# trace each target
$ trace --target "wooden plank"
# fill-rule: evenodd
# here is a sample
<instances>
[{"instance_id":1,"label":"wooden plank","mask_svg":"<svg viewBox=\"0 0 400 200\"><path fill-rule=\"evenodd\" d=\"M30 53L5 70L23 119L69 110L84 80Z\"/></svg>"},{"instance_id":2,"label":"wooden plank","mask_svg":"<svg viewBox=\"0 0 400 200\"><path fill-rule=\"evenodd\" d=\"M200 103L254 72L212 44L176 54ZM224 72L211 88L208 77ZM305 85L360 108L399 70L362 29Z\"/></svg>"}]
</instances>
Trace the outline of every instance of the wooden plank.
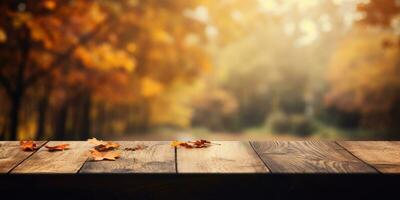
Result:
<instances>
[{"instance_id":1,"label":"wooden plank","mask_svg":"<svg viewBox=\"0 0 400 200\"><path fill-rule=\"evenodd\" d=\"M267 173L269 171L254 151L248 142L226 141L218 141L217 143L222 145L215 145L205 148L193 149L177 148L177 163L178 173Z\"/></svg>"},{"instance_id":2,"label":"wooden plank","mask_svg":"<svg viewBox=\"0 0 400 200\"><path fill-rule=\"evenodd\" d=\"M265 142L252 142L253 147L273 173L349 173L376 173L376 170L359 160L334 142L320 141L269 141Z\"/></svg>"},{"instance_id":3,"label":"wooden plank","mask_svg":"<svg viewBox=\"0 0 400 200\"><path fill-rule=\"evenodd\" d=\"M394 142L388 141L342 141L338 143L357 157L376 168L378 170L383 173L400 173L400 141L392 141Z\"/></svg>"},{"instance_id":4,"label":"wooden plank","mask_svg":"<svg viewBox=\"0 0 400 200\"><path fill-rule=\"evenodd\" d=\"M169 144L169 142L161 142L157 141L147 142L141 142L126 141L122 142L117 142L122 146L120 147L121 153L121 157L115 161L87 161L83 167L80 171L80 173L176 173L175 164L175 150ZM133 148L138 145L145 145L148 147L142 150L132 151L127 151L123 149L127 148Z\"/></svg>"},{"instance_id":5,"label":"wooden plank","mask_svg":"<svg viewBox=\"0 0 400 200\"><path fill-rule=\"evenodd\" d=\"M52 141L47 144L51 146L59 144L66 143L70 144L70 149L62 151L50 152L45 148L43 147L30 157L14 169L11 173L75 173L79 170L86 160L88 156L88 149L92 146L86 142L80 141Z\"/></svg>"},{"instance_id":6,"label":"wooden plank","mask_svg":"<svg viewBox=\"0 0 400 200\"><path fill-rule=\"evenodd\" d=\"M20 147L19 141L0 141L0 173L8 173L8 172L34 153L35 151L31 152L27 151L22 151ZM36 142L39 149L44 143L45 145L46 141L45 141L38 141Z\"/></svg>"}]
</instances>

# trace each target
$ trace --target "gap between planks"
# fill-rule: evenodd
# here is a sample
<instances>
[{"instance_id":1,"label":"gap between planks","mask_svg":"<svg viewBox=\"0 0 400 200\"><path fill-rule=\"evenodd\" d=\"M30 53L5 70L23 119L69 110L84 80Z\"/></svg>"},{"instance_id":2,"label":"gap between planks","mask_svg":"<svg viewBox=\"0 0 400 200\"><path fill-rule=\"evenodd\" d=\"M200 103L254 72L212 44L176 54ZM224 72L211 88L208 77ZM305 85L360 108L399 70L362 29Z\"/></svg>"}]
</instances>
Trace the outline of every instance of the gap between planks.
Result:
<instances>
[{"instance_id":1,"label":"gap between planks","mask_svg":"<svg viewBox=\"0 0 400 200\"><path fill-rule=\"evenodd\" d=\"M381 174L383 173L374 166L365 161L354 154L350 151L344 146L339 143L341 142L335 141L335 143L341 147L350 154L365 164L370 167L374 169L379 173Z\"/></svg>"},{"instance_id":2,"label":"gap between planks","mask_svg":"<svg viewBox=\"0 0 400 200\"><path fill-rule=\"evenodd\" d=\"M187 149L182 147L178 148L176 153L177 161L177 169L179 174L190 173L270 173L269 169L265 165L251 146L248 141L214 141L211 143L218 143L205 148L197 148Z\"/></svg>"},{"instance_id":3,"label":"gap between planks","mask_svg":"<svg viewBox=\"0 0 400 200\"><path fill-rule=\"evenodd\" d=\"M380 172L385 174L388 173L400 173L400 141L339 141L340 145L347 149L350 152L365 162L371 165L375 168Z\"/></svg>"},{"instance_id":4,"label":"gap between planks","mask_svg":"<svg viewBox=\"0 0 400 200\"><path fill-rule=\"evenodd\" d=\"M44 148L44 146L50 141L43 141L43 144L40 145L39 148L38 148L28 156L24 159L22 160L8 171L7 174L9 174L17 167L26 160L30 158L32 156L37 152L40 150L38 149Z\"/></svg>"}]
</instances>

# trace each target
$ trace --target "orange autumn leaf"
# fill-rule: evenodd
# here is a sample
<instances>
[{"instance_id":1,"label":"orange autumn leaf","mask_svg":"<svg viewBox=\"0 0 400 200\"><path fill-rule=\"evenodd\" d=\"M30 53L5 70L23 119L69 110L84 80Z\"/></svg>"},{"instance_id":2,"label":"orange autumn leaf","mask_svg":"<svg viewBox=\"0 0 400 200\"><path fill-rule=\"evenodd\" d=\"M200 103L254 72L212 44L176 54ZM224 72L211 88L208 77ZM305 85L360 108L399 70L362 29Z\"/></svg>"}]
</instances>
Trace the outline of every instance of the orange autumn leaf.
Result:
<instances>
[{"instance_id":1,"label":"orange autumn leaf","mask_svg":"<svg viewBox=\"0 0 400 200\"><path fill-rule=\"evenodd\" d=\"M134 147L130 147L123 149L126 151L135 151L142 150L148 147L145 145L138 145Z\"/></svg>"},{"instance_id":2,"label":"orange autumn leaf","mask_svg":"<svg viewBox=\"0 0 400 200\"><path fill-rule=\"evenodd\" d=\"M120 157L121 153L120 151L116 151L100 152L96 150L90 150L90 156L94 161L109 160L113 161Z\"/></svg>"},{"instance_id":3,"label":"orange autumn leaf","mask_svg":"<svg viewBox=\"0 0 400 200\"><path fill-rule=\"evenodd\" d=\"M94 147L97 151L107 151L116 149L120 147L120 145L118 143L108 142L105 144L101 144Z\"/></svg>"},{"instance_id":4,"label":"orange autumn leaf","mask_svg":"<svg viewBox=\"0 0 400 200\"><path fill-rule=\"evenodd\" d=\"M32 151L36 150L37 144L35 142L31 141L20 141L20 145L23 151Z\"/></svg>"},{"instance_id":5,"label":"orange autumn leaf","mask_svg":"<svg viewBox=\"0 0 400 200\"><path fill-rule=\"evenodd\" d=\"M95 139L97 138L91 138L93 139L88 139L88 142L95 145L94 149L95 148L98 151L102 152L103 151L107 151L116 149L120 147L121 146L117 143L111 142L107 142L100 140Z\"/></svg>"},{"instance_id":6,"label":"orange autumn leaf","mask_svg":"<svg viewBox=\"0 0 400 200\"><path fill-rule=\"evenodd\" d=\"M61 145L50 146L46 145L45 147L49 150L47 151L62 151L70 148L68 147L71 145L67 144L59 144Z\"/></svg>"},{"instance_id":7,"label":"orange autumn leaf","mask_svg":"<svg viewBox=\"0 0 400 200\"><path fill-rule=\"evenodd\" d=\"M209 142L211 141L203 140L197 140L193 141L189 141L185 142L175 141L171 142L171 146L174 147L182 147L190 149L193 148L204 148L208 147L212 145L221 145L219 144Z\"/></svg>"}]
</instances>

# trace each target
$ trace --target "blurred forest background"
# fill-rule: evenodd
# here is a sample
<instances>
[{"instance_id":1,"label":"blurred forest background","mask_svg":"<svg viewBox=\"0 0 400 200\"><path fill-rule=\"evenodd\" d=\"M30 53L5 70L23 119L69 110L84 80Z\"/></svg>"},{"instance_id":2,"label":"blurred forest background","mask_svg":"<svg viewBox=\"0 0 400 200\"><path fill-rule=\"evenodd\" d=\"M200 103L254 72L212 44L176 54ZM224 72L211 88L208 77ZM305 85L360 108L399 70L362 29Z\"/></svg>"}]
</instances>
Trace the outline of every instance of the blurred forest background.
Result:
<instances>
[{"instance_id":1,"label":"blurred forest background","mask_svg":"<svg viewBox=\"0 0 400 200\"><path fill-rule=\"evenodd\" d=\"M0 140L35 139L80 140L91 137L159 140L190 138L252 140L276 138L293 139L323 138L328 139L400 139L400 0L168 0L1 0L0 5Z\"/></svg>"}]
</instances>

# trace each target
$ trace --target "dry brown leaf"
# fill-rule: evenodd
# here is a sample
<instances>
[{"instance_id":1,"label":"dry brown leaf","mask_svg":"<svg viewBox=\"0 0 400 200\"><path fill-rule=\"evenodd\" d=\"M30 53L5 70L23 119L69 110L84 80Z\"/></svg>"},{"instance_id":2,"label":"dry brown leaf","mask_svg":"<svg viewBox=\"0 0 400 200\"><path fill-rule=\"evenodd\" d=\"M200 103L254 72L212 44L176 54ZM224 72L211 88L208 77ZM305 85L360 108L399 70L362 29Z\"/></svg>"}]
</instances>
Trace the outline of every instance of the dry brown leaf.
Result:
<instances>
[{"instance_id":1,"label":"dry brown leaf","mask_svg":"<svg viewBox=\"0 0 400 200\"><path fill-rule=\"evenodd\" d=\"M101 144L94 147L97 151L102 151L100 152L112 150L119 148L121 146L118 143L108 142L105 144Z\"/></svg>"},{"instance_id":2,"label":"dry brown leaf","mask_svg":"<svg viewBox=\"0 0 400 200\"><path fill-rule=\"evenodd\" d=\"M70 148L68 147L71 145L67 144L59 144L61 145L50 146L46 145L45 147L49 150L47 151L62 151Z\"/></svg>"},{"instance_id":3,"label":"dry brown leaf","mask_svg":"<svg viewBox=\"0 0 400 200\"><path fill-rule=\"evenodd\" d=\"M106 151L113 150L118 148L121 146L117 143L111 142L107 142L100 140L95 139L97 138L91 138L93 139L88 139L88 142L95 145L95 147L94 147L96 150L101 152Z\"/></svg>"},{"instance_id":4,"label":"dry brown leaf","mask_svg":"<svg viewBox=\"0 0 400 200\"><path fill-rule=\"evenodd\" d=\"M148 147L145 145L137 145L136 147L130 148L129 147L124 149L126 151L133 151L142 150Z\"/></svg>"},{"instance_id":5,"label":"dry brown leaf","mask_svg":"<svg viewBox=\"0 0 400 200\"><path fill-rule=\"evenodd\" d=\"M31 141L26 141L22 140L21 142L20 140L20 145L23 151L32 151L36 150L37 146L37 144L35 142Z\"/></svg>"},{"instance_id":6,"label":"dry brown leaf","mask_svg":"<svg viewBox=\"0 0 400 200\"><path fill-rule=\"evenodd\" d=\"M96 150L90 150L90 154L91 158L95 161L107 160L114 161L118 158L120 157L121 153L120 151L114 151L100 152Z\"/></svg>"},{"instance_id":7,"label":"dry brown leaf","mask_svg":"<svg viewBox=\"0 0 400 200\"><path fill-rule=\"evenodd\" d=\"M171 144L172 147L178 147L176 148L182 147L190 149L195 148L204 148L208 147L212 145L221 145L219 144L209 142L211 141L203 140L197 140L193 141L189 141L185 142L177 141L172 141Z\"/></svg>"}]
</instances>

